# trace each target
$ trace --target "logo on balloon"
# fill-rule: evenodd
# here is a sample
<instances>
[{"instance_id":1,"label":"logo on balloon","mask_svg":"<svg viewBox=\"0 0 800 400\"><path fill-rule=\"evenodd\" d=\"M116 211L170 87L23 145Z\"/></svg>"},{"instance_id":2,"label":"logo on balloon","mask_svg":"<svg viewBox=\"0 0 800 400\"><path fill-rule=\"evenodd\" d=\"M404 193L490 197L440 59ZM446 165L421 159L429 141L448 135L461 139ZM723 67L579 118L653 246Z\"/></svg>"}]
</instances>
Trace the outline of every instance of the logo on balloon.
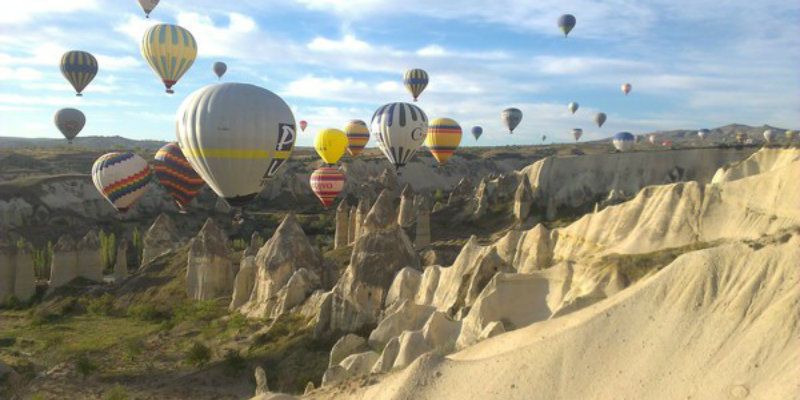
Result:
<instances>
[{"instance_id":1,"label":"logo on balloon","mask_svg":"<svg viewBox=\"0 0 800 400\"><path fill-rule=\"evenodd\" d=\"M422 128L421 128L418 127L411 131L411 137L413 141L419 141L422 137L423 136L422 132Z\"/></svg>"},{"instance_id":2,"label":"logo on balloon","mask_svg":"<svg viewBox=\"0 0 800 400\"><path fill-rule=\"evenodd\" d=\"M294 141L295 133L295 129L294 125L290 124L285 124L281 123L279 126L279 132L278 139L275 151L288 151L292 149Z\"/></svg>"}]
</instances>

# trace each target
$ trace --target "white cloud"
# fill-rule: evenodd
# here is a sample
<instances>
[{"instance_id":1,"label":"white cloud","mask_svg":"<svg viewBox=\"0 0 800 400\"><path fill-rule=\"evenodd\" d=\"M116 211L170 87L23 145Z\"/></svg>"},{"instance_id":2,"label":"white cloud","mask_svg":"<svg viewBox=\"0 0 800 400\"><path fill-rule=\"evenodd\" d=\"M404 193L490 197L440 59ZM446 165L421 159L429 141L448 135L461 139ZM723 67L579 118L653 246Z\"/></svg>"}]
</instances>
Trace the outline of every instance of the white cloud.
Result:
<instances>
[{"instance_id":1,"label":"white cloud","mask_svg":"<svg viewBox=\"0 0 800 400\"><path fill-rule=\"evenodd\" d=\"M28 67L10 68L4 67L0 67L0 80L27 81L35 81L41 79L43 75L39 70L32 68Z\"/></svg>"},{"instance_id":2,"label":"white cloud","mask_svg":"<svg viewBox=\"0 0 800 400\"><path fill-rule=\"evenodd\" d=\"M288 96L311 98L329 101L333 100L350 102L363 101L363 95L370 91L370 86L366 83L362 81L357 81L350 77L342 79L332 78L322 78L311 75L289 82L286 89L283 93Z\"/></svg>"},{"instance_id":3,"label":"white cloud","mask_svg":"<svg viewBox=\"0 0 800 400\"><path fill-rule=\"evenodd\" d=\"M445 56L449 53L442 47L438 45L429 45L424 47L417 50L415 54L422 56Z\"/></svg>"},{"instance_id":4,"label":"white cloud","mask_svg":"<svg viewBox=\"0 0 800 400\"><path fill-rule=\"evenodd\" d=\"M353 34L346 34L342 39L338 40L321 37L314 38L307 46L310 50L322 52L345 52L349 53L366 52L372 51L373 47L368 43L358 39Z\"/></svg>"},{"instance_id":5,"label":"white cloud","mask_svg":"<svg viewBox=\"0 0 800 400\"><path fill-rule=\"evenodd\" d=\"M0 15L0 23L9 24L19 24L27 22L39 15L46 14L56 14L71 13L79 11L96 9L99 5L96 0L31 0L27 1L16 1L11 4L5 4Z\"/></svg>"}]
</instances>

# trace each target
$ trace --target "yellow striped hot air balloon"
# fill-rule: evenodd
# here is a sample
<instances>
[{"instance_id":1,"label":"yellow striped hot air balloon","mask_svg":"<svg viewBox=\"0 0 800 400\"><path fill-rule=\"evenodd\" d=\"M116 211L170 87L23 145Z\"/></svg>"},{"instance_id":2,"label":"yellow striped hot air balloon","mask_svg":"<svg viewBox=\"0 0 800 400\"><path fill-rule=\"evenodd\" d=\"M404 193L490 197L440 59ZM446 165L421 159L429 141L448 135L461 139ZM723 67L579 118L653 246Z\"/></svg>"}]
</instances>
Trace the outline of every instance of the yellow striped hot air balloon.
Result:
<instances>
[{"instance_id":1,"label":"yellow striped hot air balloon","mask_svg":"<svg viewBox=\"0 0 800 400\"><path fill-rule=\"evenodd\" d=\"M60 65L61 72L74 88L76 92L76 96L82 96L82 92L93 79L96 75L98 71L98 63L95 57L91 54L84 51L73 50L65 53L62 57Z\"/></svg>"},{"instance_id":2,"label":"yellow striped hot air balloon","mask_svg":"<svg viewBox=\"0 0 800 400\"><path fill-rule=\"evenodd\" d=\"M426 146L441 166L450 158L460 143L462 135L462 129L458 123L454 120L449 118L435 118L430 121L425 142Z\"/></svg>"},{"instance_id":3,"label":"yellow striped hot air balloon","mask_svg":"<svg viewBox=\"0 0 800 400\"><path fill-rule=\"evenodd\" d=\"M416 68L407 70L404 74L403 81L406 88L412 95L414 101L416 102L419 96L429 83L429 77L426 71Z\"/></svg>"},{"instance_id":4,"label":"yellow striped hot air balloon","mask_svg":"<svg viewBox=\"0 0 800 400\"><path fill-rule=\"evenodd\" d=\"M173 93L172 87L192 65L197 55L197 43L189 31L179 26L170 24L158 24L149 28L144 34L141 45L141 53L154 71L162 80L166 88L167 93Z\"/></svg>"},{"instance_id":5,"label":"yellow striped hot air balloon","mask_svg":"<svg viewBox=\"0 0 800 400\"><path fill-rule=\"evenodd\" d=\"M364 148L370 137L369 129L364 121L360 120L351 120L343 129L347 137L347 152L353 157L357 156Z\"/></svg>"}]
</instances>

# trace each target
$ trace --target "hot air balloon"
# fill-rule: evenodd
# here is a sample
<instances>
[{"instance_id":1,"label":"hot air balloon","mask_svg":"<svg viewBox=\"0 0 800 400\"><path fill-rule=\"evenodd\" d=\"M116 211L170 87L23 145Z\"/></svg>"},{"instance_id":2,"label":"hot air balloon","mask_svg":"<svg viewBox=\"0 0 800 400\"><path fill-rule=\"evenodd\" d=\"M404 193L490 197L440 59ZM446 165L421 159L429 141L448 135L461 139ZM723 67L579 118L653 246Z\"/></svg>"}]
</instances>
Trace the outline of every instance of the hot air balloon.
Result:
<instances>
[{"instance_id":1,"label":"hot air balloon","mask_svg":"<svg viewBox=\"0 0 800 400\"><path fill-rule=\"evenodd\" d=\"M414 155L425 140L428 127L428 119L423 110L412 104L397 102L386 104L377 109L370 122L370 130L376 141L379 148L393 165L398 169L406 164Z\"/></svg>"},{"instance_id":2,"label":"hot air balloon","mask_svg":"<svg viewBox=\"0 0 800 400\"><path fill-rule=\"evenodd\" d=\"M73 50L65 53L62 57L60 67L62 75L68 80L75 90L78 97L82 96L82 92L93 79L96 75L98 71L98 63L95 57L88 52Z\"/></svg>"},{"instance_id":3,"label":"hot air balloon","mask_svg":"<svg viewBox=\"0 0 800 400\"><path fill-rule=\"evenodd\" d=\"M157 24L149 28L144 34L141 45L141 53L156 74L163 81L167 93L172 94L172 88L186 71L192 66L197 54L197 44L195 39L189 31L179 26L170 24Z\"/></svg>"},{"instance_id":4,"label":"hot air balloon","mask_svg":"<svg viewBox=\"0 0 800 400\"><path fill-rule=\"evenodd\" d=\"M798 131L792 130L786 130L785 133L786 140L790 142L794 141L797 137L798 135Z\"/></svg>"},{"instance_id":5,"label":"hot air balloon","mask_svg":"<svg viewBox=\"0 0 800 400\"><path fill-rule=\"evenodd\" d=\"M633 86L629 83L623 83L621 86L621 91L626 95L631 91L632 87Z\"/></svg>"},{"instance_id":6,"label":"hot air balloon","mask_svg":"<svg viewBox=\"0 0 800 400\"><path fill-rule=\"evenodd\" d=\"M665 147L671 146L673 143L672 141L666 140L664 141L662 141L661 145Z\"/></svg>"},{"instance_id":7,"label":"hot air balloon","mask_svg":"<svg viewBox=\"0 0 800 400\"><path fill-rule=\"evenodd\" d=\"M147 19L148 17L149 19L149 15L154 8L158 5L159 1L160 0L138 0L138 2L141 7L145 13Z\"/></svg>"},{"instance_id":8,"label":"hot air balloon","mask_svg":"<svg viewBox=\"0 0 800 400\"><path fill-rule=\"evenodd\" d=\"M257 196L261 191L264 180L274 177L291 154L295 140L295 119L288 105L277 95L263 88L254 85L239 83L222 83L207 86L196 90L183 101L176 114L176 135L182 151L193 168L217 195L223 198L233 207L241 207Z\"/></svg>"},{"instance_id":9,"label":"hot air balloon","mask_svg":"<svg viewBox=\"0 0 800 400\"><path fill-rule=\"evenodd\" d=\"M576 24L576 19L573 15L569 14L563 14L558 19L558 26L566 38L569 33L574 27Z\"/></svg>"},{"instance_id":10,"label":"hot air balloon","mask_svg":"<svg viewBox=\"0 0 800 400\"><path fill-rule=\"evenodd\" d=\"M213 72L217 75L219 80L225 74L227 70L227 66L224 62L218 61L213 63L212 68Z\"/></svg>"},{"instance_id":11,"label":"hot air balloon","mask_svg":"<svg viewBox=\"0 0 800 400\"><path fill-rule=\"evenodd\" d=\"M85 115L79 110L72 108L64 108L57 111L54 116L54 122L57 127L70 144L84 126L86 121Z\"/></svg>"},{"instance_id":12,"label":"hot air balloon","mask_svg":"<svg viewBox=\"0 0 800 400\"><path fill-rule=\"evenodd\" d=\"M344 128L344 131L347 137L347 152L353 157L357 156L364 148L370 137L369 129L364 121L360 120L350 120Z\"/></svg>"},{"instance_id":13,"label":"hot air balloon","mask_svg":"<svg viewBox=\"0 0 800 400\"><path fill-rule=\"evenodd\" d=\"M542 138L542 142L546 141L547 137L547 135L543 135Z\"/></svg>"},{"instance_id":14,"label":"hot air balloon","mask_svg":"<svg viewBox=\"0 0 800 400\"><path fill-rule=\"evenodd\" d=\"M301 129L301 131L305 131L306 128L308 124L307 121L303 120L302 119L299 123L299 125Z\"/></svg>"},{"instance_id":15,"label":"hot air balloon","mask_svg":"<svg viewBox=\"0 0 800 400\"><path fill-rule=\"evenodd\" d=\"M448 118L437 118L430 120L425 141L426 146L437 161L442 166L452 155L457 148L461 140L462 134L462 130L459 124L455 120Z\"/></svg>"},{"instance_id":16,"label":"hot air balloon","mask_svg":"<svg viewBox=\"0 0 800 400\"><path fill-rule=\"evenodd\" d=\"M744 143L747 138L747 136L745 133L741 132L737 132L735 136L735 140L739 143Z\"/></svg>"},{"instance_id":17,"label":"hot air balloon","mask_svg":"<svg viewBox=\"0 0 800 400\"><path fill-rule=\"evenodd\" d=\"M344 153L347 145L347 136L343 131L333 128L320 130L315 137L314 144L314 148L326 164L333 165L337 163Z\"/></svg>"},{"instance_id":18,"label":"hot air balloon","mask_svg":"<svg viewBox=\"0 0 800 400\"><path fill-rule=\"evenodd\" d=\"M513 130L518 126L521 121L522 117L522 113L519 109L515 108L507 108L501 112L501 119L503 123L509 131L509 134L513 134Z\"/></svg>"},{"instance_id":19,"label":"hot air balloon","mask_svg":"<svg viewBox=\"0 0 800 400\"><path fill-rule=\"evenodd\" d=\"M568 110L573 114L578 110L579 106L580 105L576 102L570 102L568 105Z\"/></svg>"},{"instance_id":20,"label":"hot air balloon","mask_svg":"<svg viewBox=\"0 0 800 400\"><path fill-rule=\"evenodd\" d=\"M406 88L412 95L414 101L416 102L419 96L427 86L429 79L427 72L421 69L415 69L408 69L404 74L403 81Z\"/></svg>"},{"instance_id":21,"label":"hot air balloon","mask_svg":"<svg viewBox=\"0 0 800 400\"><path fill-rule=\"evenodd\" d=\"M651 144L655 144L657 138L655 134L650 134L649 136L648 134L648 139Z\"/></svg>"},{"instance_id":22,"label":"hot air balloon","mask_svg":"<svg viewBox=\"0 0 800 400\"><path fill-rule=\"evenodd\" d=\"M147 162L141 157L131 152L117 152L106 154L98 158L93 165L91 174L93 182L98 191L109 201L116 210L123 213L130 209L146 190L151 178L151 171Z\"/></svg>"},{"instance_id":23,"label":"hot air balloon","mask_svg":"<svg viewBox=\"0 0 800 400\"><path fill-rule=\"evenodd\" d=\"M631 133L627 132L620 132L615 134L612 141L613 145L617 151L624 152L630 150L633 146L635 138Z\"/></svg>"},{"instance_id":24,"label":"hot air balloon","mask_svg":"<svg viewBox=\"0 0 800 400\"><path fill-rule=\"evenodd\" d=\"M602 126L606 121L607 117L606 114L601 112L594 115L594 122L596 122L598 126L598 127L602 127Z\"/></svg>"},{"instance_id":25,"label":"hot air balloon","mask_svg":"<svg viewBox=\"0 0 800 400\"><path fill-rule=\"evenodd\" d=\"M768 129L763 132L763 135L765 142L770 143L775 142L777 138L777 132L771 129Z\"/></svg>"},{"instance_id":26,"label":"hot air balloon","mask_svg":"<svg viewBox=\"0 0 800 400\"><path fill-rule=\"evenodd\" d=\"M579 140L583 133L582 129L578 128L574 128L572 131L572 133L573 137L576 142Z\"/></svg>"},{"instance_id":27,"label":"hot air balloon","mask_svg":"<svg viewBox=\"0 0 800 400\"><path fill-rule=\"evenodd\" d=\"M156 177L160 183L174 200L181 210L185 209L195 196L198 194L205 184L202 178L198 175L189 162L184 156L178 144L174 142L169 142L158 150L155 156L155 162L153 167Z\"/></svg>"},{"instance_id":28,"label":"hot air balloon","mask_svg":"<svg viewBox=\"0 0 800 400\"><path fill-rule=\"evenodd\" d=\"M326 210L343 189L345 182L345 177L337 168L324 166L315 170L311 175L309 179L311 189L320 200Z\"/></svg>"},{"instance_id":29,"label":"hot air balloon","mask_svg":"<svg viewBox=\"0 0 800 400\"><path fill-rule=\"evenodd\" d=\"M709 134L711 132L707 129L700 129L697 133L697 134L700 139L700 140L704 140Z\"/></svg>"},{"instance_id":30,"label":"hot air balloon","mask_svg":"<svg viewBox=\"0 0 800 400\"><path fill-rule=\"evenodd\" d=\"M471 132L476 141L477 140L478 140L480 136L481 136L483 132L483 128L480 126L474 126L471 128Z\"/></svg>"}]
</instances>

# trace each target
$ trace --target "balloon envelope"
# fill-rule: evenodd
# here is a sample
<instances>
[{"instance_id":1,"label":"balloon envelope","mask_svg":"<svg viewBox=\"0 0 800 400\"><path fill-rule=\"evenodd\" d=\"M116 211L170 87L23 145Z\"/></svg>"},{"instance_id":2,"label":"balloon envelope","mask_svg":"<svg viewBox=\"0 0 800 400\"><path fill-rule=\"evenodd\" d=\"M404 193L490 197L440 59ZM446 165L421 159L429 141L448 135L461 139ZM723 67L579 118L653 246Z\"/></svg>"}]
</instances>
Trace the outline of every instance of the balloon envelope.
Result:
<instances>
[{"instance_id":1,"label":"balloon envelope","mask_svg":"<svg viewBox=\"0 0 800 400\"><path fill-rule=\"evenodd\" d=\"M344 153L347 145L347 138L346 133L338 129L329 128L319 131L315 137L314 143L314 147L316 151L325 163L332 165L337 163Z\"/></svg>"},{"instance_id":2,"label":"balloon envelope","mask_svg":"<svg viewBox=\"0 0 800 400\"><path fill-rule=\"evenodd\" d=\"M602 125L606 122L607 118L606 114L601 112L594 115L594 120L598 127L602 127Z\"/></svg>"},{"instance_id":3,"label":"balloon envelope","mask_svg":"<svg viewBox=\"0 0 800 400\"><path fill-rule=\"evenodd\" d=\"M95 57L87 52L74 50L67 52L62 56L60 66L61 73L70 83L76 91L76 96L82 96L82 92L93 79L96 75L98 71L98 63Z\"/></svg>"},{"instance_id":4,"label":"balloon envelope","mask_svg":"<svg viewBox=\"0 0 800 400\"><path fill-rule=\"evenodd\" d=\"M177 25L167 24L156 24L145 31L141 44L141 54L164 84L167 93L173 93L172 88L188 69L192 66L197 54L197 44L195 39L189 31Z\"/></svg>"},{"instance_id":5,"label":"balloon envelope","mask_svg":"<svg viewBox=\"0 0 800 400\"><path fill-rule=\"evenodd\" d=\"M771 129L768 129L763 132L763 136L766 142L769 143L776 141L777 136L777 132L776 131Z\"/></svg>"},{"instance_id":6,"label":"balloon envelope","mask_svg":"<svg viewBox=\"0 0 800 400\"><path fill-rule=\"evenodd\" d=\"M370 123L370 130L376 141L379 148L393 165L397 168L404 166L414 155L425 140L428 127L428 119L423 110L412 104L398 102L382 105L374 114Z\"/></svg>"},{"instance_id":7,"label":"balloon envelope","mask_svg":"<svg viewBox=\"0 0 800 400\"><path fill-rule=\"evenodd\" d=\"M91 174L93 182L98 191L111 203L114 208L121 212L125 212L132 207L146 190L151 178L150 167L144 159L131 152L117 152L106 154L98 158L93 165Z\"/></svg>"},{"instance_id":8,"label":"balloon envelope","mask_svg":"<svg viewBox=\"0 0 800 400\"><path fill-rule=\"evenodd\" d=\"M632 89L632 85L629 83L625 83L621 85L621 91L625 94L627 95L631 90Z\"/></svg>"},{"instance_id":9,"label":"balloon envelope","mask_svg":"<svg viewBox=\"0 0 800 400\"><path fill-rule=\"evenodd\" d=\"M290 108L280 97L268 90L254 85L239 83L224 83L206 86L192 93L183 102L176 113L176 134L184 155L195 170L212 190L234 207L242 206L257 196L261 191L264 180L274 177L291 154L295 140L295 120Z\"/></svg>"},{"instance_id":10,"label":"balloon envelope","mask_svg":"<svg viewBox=\"0 0 800 400\"><path fill-rule=\"evenodd\" d=\"M569 14L563 14L558 19L558 27L566 37L576 24L576 19L573 15Z\"/></svg>"},{"instance_id":11,"label":"balloon envelope","mask_svg":"<svg viewBox=\"0 0 800 400\"><path fill-rule=\"evenodd\" d=\"M315 170L310 176L309 181L312 190L326 209L330 206L342 190L345 182L345 177L337 168L329 167L322 167Z\"/></svg>"},{"instance_id":12,"label":"balloon envelope","mask_svg":"<svg viewBox=\"0 0 800 400\"><path fill-rule=\"evenodd\" d=\"M798 134L798 131L792 130L788 130L786 131L785 132L785 136L787 141L793 141L797 138Z\"/></svg>"},{"instance_id":13,"label":"balloon envelope","mask_svg":"<svg viewBox=\"0 0 800 400\"><path fill-rule=\"evenodd\" d=\"M226 73L227 69L227 65L223 62L218 61L213 63L212 68L213 72L220 78Z\"/></svg>"},{"instance_id":14,"label":"balloon envelope","mask_svg":"<svg viewBox=\"0 0 800 400\"><path fill-rule=\"evenodd\" d=\"M650 134L648 137L648 139L651 144L655 144L657 138L655 134Z\"/></svg>"},{"instance_id":15,"label":"balloon envelope","mask_svg":"<svg viewBox=\"0 0 800 400\"><path fill-rule=\"evenodd\" d=\"M86 121L85 115L79 110L72 108L63 108L56 112L54 116L54 122L57 127L70 144L84 126Z\"/></svg>"},{"instance_id":16,"label":"balloon envelope","mask_svg":"<svg viewBox=\"0 0 800 400\"><path fill-rule=\"evenodd\" d=\"M301 131L305 131L306 128L308 123L304 120L301 120L299 123L299 125L301 129Z\"/></svg>"},{"instance_id":17,"label":"balloon envelope","mask_svg":"<svg viewBox=\"0 0 800 400\"><path fill-rule=\"evenodd\" d=\"M707 129L702 129L697 132L698 137L702 140L704 140L710 133L711 132Z\"/></svg>"},{"instance_id":18,"label":"balloon envelope","mask_svg":"<svg viewBox=\"0 0 800 400\"><path fill-rule=\"evenodd\" d=\"M576 128L572 130L572 134L574 139L576 142L579 140L583 133L582 129L578 128Z\"/></svg>"},{"instance_id":19,"label":"balloon envelope","mask_svg":"<svg viewBox=\"0 0 800 400\"><path fill-rule=\"evenodd\" d=\"M480 126L474 126L471 128L471 132L473 136L477 141L481 135L483 132L483 128Z\"/></svg>"},{"instance_id":20,"label":"balloon envelope","mask_svg":"<svg viewBox=\"0 0 800 400\"><path fill-rule=\"evenodd\" d=\"M568 110L573 114L578 110L579 106L579 104L575 102L570 102L568 105Z\"/></svg>"},{"instance_id":21,"label":"balloon envelope","mask_svg":"<svg viewBox=\"0 0 800 400\"><path fill-rule=\"evenodd\" d=\"M462 136L462 130L459 124L455 120L448 118L434 118L429 123L425 144L438 163L443 166L459 146Z\"/></svg>"},{"instance_id":22,"label":"balloon envelope","mask_svg":"<svg viewBox=\"0 0 800 400\"><path fill-rule=\"evenodd\" d=\"M510 134L514 132L512 131L518 126L522 119L522 113L519 109L515 108L507 108L501 112L501 120L508 130Z\"/></svg>"},{"instance_id":23,"label":"balloon envelope","mask_svg":"<svg viewBox=\"0 0 800 400\"><path fill-rule=\"evenodd\" d=\"M149 15L152 11L158 4L160 0L138 0L138 2L141 7L145 13L147 19L148 17L149 19Z\"/></svg>"},{"instance_id":24,"label":"balloon envelope","mask_svg":"<svg viewBox=\"0 0 800 400\"><path fill-rule=\"evenodd\" d=\"M617 150L622 152L630 150L633 146L635 138L631 133L627 132L620 132L615 134L612 140L613 145Z\"/></svg>"},{"instance_id":25,"label":"balloon envelope","mask_svg":"<svg viewBox=\"0 0 800 400\"><path fill-rule=\"evenodd\" d=\"M370 136L369 130L365 122L361 120L350 120L344 128L344 131L347 137L347 151L351 156L355 157L365 148L366 144L369 140Z\"/></svg>"},{"instance_id":26,"label":"balloon envelope","mask_svg":"<svg viewBox=\"0 0 800 400\"><path fill-rule=\"evenodd\" d=\"M184 156L179 146L176 142L169 142L158 150L155 156L155 162L153 168L157 179L180 208L184 209L200 191L204 187L205 183L193 168L189 162Z\"/></svg>"},{"instance_id":27,"label":"balloon envelope","mask_svg":"<svg viewBox=\"0 0 800 400\"><path fill-rule=\"evenodd\" d=\"M408 91L412 94L413 100L416 101L419 96L427 86L429 79L427 72L421 69L415 69L409 69L404 73L403 82Z\"/></svg>"}]
</instances>

